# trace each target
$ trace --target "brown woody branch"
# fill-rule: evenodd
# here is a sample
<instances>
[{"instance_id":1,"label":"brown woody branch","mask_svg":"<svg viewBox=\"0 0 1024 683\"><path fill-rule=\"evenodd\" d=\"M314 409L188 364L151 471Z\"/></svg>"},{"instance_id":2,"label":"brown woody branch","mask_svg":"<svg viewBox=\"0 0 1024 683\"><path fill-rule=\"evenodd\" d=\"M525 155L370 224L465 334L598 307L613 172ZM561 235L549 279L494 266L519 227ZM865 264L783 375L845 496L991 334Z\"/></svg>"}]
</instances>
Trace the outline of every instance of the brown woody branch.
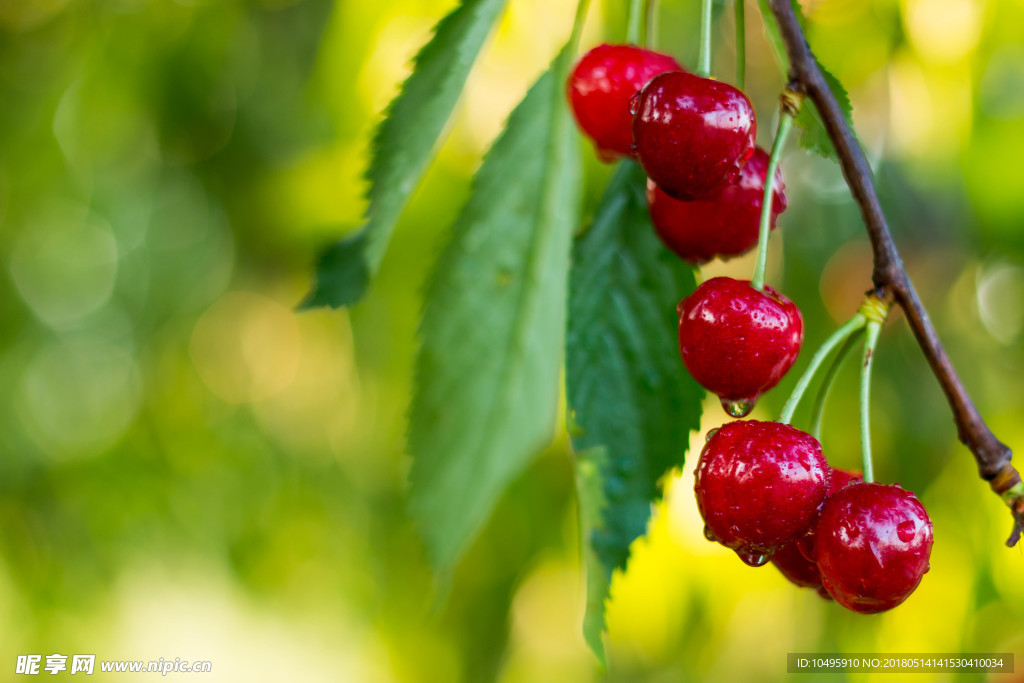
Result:
<instances>
[{"instance_id":1,"label":"brown woody branch","mask_svg":"<svg viewBox=\"0 0 1024 683\"><path fill-rule=\"evenodd\" d=\"M783 37L790 63L790 88L807 96L815 105L823 120L828 134L836 150L844 176L854 198L860 208L873 249L873 282L881 294L891 296L904 312L920 347L950 404L960 439L971 451L978 465L979 474L1010 507L1015 527L1006 545L1014 546L1024 527L1024 497L1020 492L1021 476L1011 463L1012 451L996 438L980 415L957 374L910 280L892 237L876 193L871 169L833 94L826 81L816 58L809 47L790 0L770 0L771 9Z\"/></svg>"}]
</instances>

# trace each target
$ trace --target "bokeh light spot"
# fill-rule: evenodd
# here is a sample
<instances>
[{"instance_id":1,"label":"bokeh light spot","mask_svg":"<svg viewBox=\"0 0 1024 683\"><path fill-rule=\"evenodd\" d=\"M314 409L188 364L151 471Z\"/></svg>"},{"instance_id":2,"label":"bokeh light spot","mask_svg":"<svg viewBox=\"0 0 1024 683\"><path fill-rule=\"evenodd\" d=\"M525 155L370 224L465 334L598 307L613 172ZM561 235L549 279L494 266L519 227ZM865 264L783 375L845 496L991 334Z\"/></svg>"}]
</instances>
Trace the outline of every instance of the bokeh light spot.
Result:
<instances>
[{"instance_id":1,"label":"bokeh light spot","mask_svg":"<svg viewBox=\"0 0 1024 683\"><path fill-rule=\"evenodd\" d=\"M989 333L1001 343L1010 344L1018 339L1024 324L1024 269L1018 266L1005 263L998 263L980 271L977 291L979 311L982 322Z\"/></svg>"},{"instance_id":2,"label":"bokeh light spot","mask_svg":"<svg viewBox=\"0 0 1024 683\"><path fill-rule=\"evenodd\" d=\"M118 345L103 342L95 343L82 339L75 342L58 342L43 347L30 362L23 375L20 407L30 433L39 446L50 455L58 458L76 456L95 455L110 447L128 428L138 409L141 396L141 380L134 359L129 350Z\"/></svg>"},{"instance_id":3,"label":"bokeh light spot","mask_svg":"<svg viewBox=\"0 0 1024 683\"><path fill-rule=\"evenodd\" d=\"M252 402L272 396L286 388L294 378L300 355L300 336L293 312L270 298L247 292L229 292L207 310L196 325L190 344L190 355L197 371L208 388L219 397L230 403Z\"/></svg>"},{"instance_id":4,"label":"bokeh light spot","mask_svg":"<svg viewBox=\"0 0 1024 683\"><path fill-rule=\"evenodd\" d=\"M110 298L116 278L118 255L116 242L109 225L82 207L55 204L48 207L35 217L26 222L22 235L13 252L10 263L12 277L23 300L38 317L51 326L61 326L79 319L100 307Z\"/></svg>"}]
</instances>

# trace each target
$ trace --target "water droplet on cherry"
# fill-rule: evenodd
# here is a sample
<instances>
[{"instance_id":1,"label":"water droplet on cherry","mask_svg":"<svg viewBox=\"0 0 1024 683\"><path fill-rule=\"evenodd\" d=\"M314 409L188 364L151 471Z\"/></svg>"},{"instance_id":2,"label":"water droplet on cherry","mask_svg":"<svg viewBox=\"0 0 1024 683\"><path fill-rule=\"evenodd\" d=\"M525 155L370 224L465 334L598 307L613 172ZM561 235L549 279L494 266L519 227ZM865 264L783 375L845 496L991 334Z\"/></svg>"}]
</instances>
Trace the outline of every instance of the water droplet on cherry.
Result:
<instances>
[{"instance_id":1,"label":"water droplet on cherry","mask_svg":"<svg viewBox=\"0 0 1024 683\"><path fill-rule=\"evenodd\" d=\"M741 418L747 416L752 410L756 403L756 399L746 399L734 400L722 399L721 403L725 411L732 417Z\"/></svg>"},{"instance_id":2,"label":"water droplet on cherry","mask_svg":"<svg viewBox=\"0 0 1024 683\"><path fill-rule=\"evenodd\" d=\"M640 92L638 91L630 98L628 106L631 115L635 116L639 110L640 96ZM633 146L635 149L635 144Z\"/></svg>"},{"instance_id":3,"label":"water droplet on cherry","mask_svg":"<svg viewBox=\"0 0 1024 683\"><path fill-rule=\"evenodd\" d=\"M916 535L916 524L912 521L908 520L900 523L897 527L897 535L902 542L908 543L913 540Z\"/></svg>"},{"instance_id":4,"label":"water droplet on cherry","mask_svg":"<svg viewBox=\"0 0 1024 683\"><path fill-rule=\"evenodd\" d=\"M703 532L705 538L709 541L717 543L718 539L708 525L704 525Z\"/></svg>"},{"instance_id":5,"label":"water droplet on cherry","mask_svg":"<svg viewBox=\"0 0 1024 683\"><path fill-rule=\"evenodd\" d=\"M770 560L774 552L774 549L764 553L754 552L748 552L737 550L737 554L744 563L752 567L759 567L767 564Z\"/></svg>"},{"instance_id":6,"label":"water droplet on cherry","mask_svg":"<svg viewBox=\"0 0 1024 683\"><path fill-rule=\"evenodd\" d=\"M714 428L710 430L709 430L705 438L706 442L710 441L720 430L720 428Z\"/></svg>"}]
</instances>

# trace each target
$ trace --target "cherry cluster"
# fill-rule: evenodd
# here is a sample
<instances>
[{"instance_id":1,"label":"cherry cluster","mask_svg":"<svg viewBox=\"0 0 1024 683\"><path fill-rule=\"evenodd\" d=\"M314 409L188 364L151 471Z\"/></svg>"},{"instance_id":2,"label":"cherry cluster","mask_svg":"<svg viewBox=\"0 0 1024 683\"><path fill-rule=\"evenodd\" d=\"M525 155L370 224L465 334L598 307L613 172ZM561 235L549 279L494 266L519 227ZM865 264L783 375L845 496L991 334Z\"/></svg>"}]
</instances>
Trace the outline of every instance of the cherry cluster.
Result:
<instances>
[{"instance_id":1,"label":"cherry cluster","mask_svg":"<svg viewBox=\"0 0 1024 683\"><path fill-rule=\"evenodd\" d=\"M734 550L745 563L758 567L770 561L795 585L816 588L822 597L835 599L840 605L859 613L877 613L901 604L915 589L928 569L933 533L927 513L914 494L897 486L863 482L860 473L830 468L815 437L783 423L751 421L735 421L710 434L695 471L695 489L698 507L705 522L705 537Z\"/></svg>"},{"instance_id":2,"label":"cherry cluster","mask_svg":"<svg viewBox=\"0 0 1024 683\"><path fill-rule=\"evenodd\" d=\"M796 585L812 587L855 612L872 613L889 609L906 600L928 569L933 527L917 497L895 485L867 484L859 474L830 467L816 438L782 422L736 421L710 432L696 469L695 491L707 538L733 550L750 566L772 563ZM640 163L648 177L647 200L653 225L662 242L683 259L695 265L748 252L759 240L770 156L755 145L756 118L752 103L737 87L687 72L673 57L630 45L600 45L582 57L569 77L568 94L578 125L593 141L602 160L610 162L624 156ZM749 414L758 398L778 383L795 362L803 341L803 319L796 305L774 289L762 283L719 277L705 281L678 305L681 360L699 384L719 396L726 411L735 418ZM787 204L781 173L777 171L772 182L770 230Z\"/></svg>"},{"instance_id":3,"label":"cherry cluster","mask_svg":"<svg viewBox=\"0 0 1024 683\"><path fill-rule=\"evenodd\" d=\"M568 80L569 100L580 127L594 142L602 159L610 162L621 156L637 159L649 177L647 201L655 230L664 243L684 260L697 265L716 257L729 258L746 253L757 243L769 155L755 146L756 118L752 104L740 90L728 84L688 73L670 56L629 45L599 45L580 59ZM683 363L700 384L720 397L728 412L737 417L748 414L760 395L777 384L796 359L803 339L803 319L794 304L770 287L758 289L732 278L715 278L704 283L681 304L679 333ZM771 227L787 204L780 171L773 184Z\"/></svg>"}]
</instances>

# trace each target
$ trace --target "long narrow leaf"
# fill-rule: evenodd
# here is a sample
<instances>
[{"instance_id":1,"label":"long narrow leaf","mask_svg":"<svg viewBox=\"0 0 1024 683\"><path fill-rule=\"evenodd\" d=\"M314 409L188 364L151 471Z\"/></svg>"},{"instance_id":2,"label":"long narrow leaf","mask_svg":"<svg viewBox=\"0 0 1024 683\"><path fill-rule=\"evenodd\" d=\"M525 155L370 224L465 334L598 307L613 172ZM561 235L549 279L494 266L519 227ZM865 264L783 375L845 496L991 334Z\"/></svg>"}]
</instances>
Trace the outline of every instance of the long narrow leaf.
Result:
<instances>
[{"instance_id":1,"label":"long narrow leaf","mask_svg":"<svg viewBox=\"0 0 1024 683\"><path fill-rule=\"evenodd\" d=\"M303 307L348 306L358 302L365 293L385 254L395 225L412 192L419 183L464 86L472 66L485 40L505 5L505 0L465 0L438 24L433 37L416 57L413 71L390 106L374 137L367 177L369 183L367 221L357 233L327 248L319 259L314 287L303 303Z\"/></svg>"},{"instance_id":2,"label":"long narrow leaf","mask_svg":"<svg viewBox=\"0 0 1024 683\"><path fill-rule=\"evenodd\" d=\"M598 519L589 524L587 541L600 563L600 572L590 567L585 635L599 657L599 634L604 625L603 602L594 596L606 595L613 570L625 568L631 543L646 532L652 504L661 498L659 481L668 471L683 464L691 430L699 429L703 391L685 370L678 353L676 304L695 289L694 271L663 246L654 234L644 196L646 176L634 163L624 162L609 184L590 229L578 239L574 248L566 354L568 402L573 415L573 446L578 452L602 447L607 454L599 462L604 504Z\"/></svg>"},{"instance_id":3,"label":"long narrow leaf","mask_svg":"<svg viewBox=\"0 0 1024 683\"><path fill-rule=\"evenodd\" d=\"M409 449L413 457L411 507L436 568L450 568L486 519L501 493L552 437L557 407L558 382L564 335L570 243L576 224L579 200L579 157L561 83L549 71L535 84L511 116L476 177L473 193L454 227L450 242L439 260L429 285L422 324L415 391L410 414Z\"/></svg>"}]
</instances>

